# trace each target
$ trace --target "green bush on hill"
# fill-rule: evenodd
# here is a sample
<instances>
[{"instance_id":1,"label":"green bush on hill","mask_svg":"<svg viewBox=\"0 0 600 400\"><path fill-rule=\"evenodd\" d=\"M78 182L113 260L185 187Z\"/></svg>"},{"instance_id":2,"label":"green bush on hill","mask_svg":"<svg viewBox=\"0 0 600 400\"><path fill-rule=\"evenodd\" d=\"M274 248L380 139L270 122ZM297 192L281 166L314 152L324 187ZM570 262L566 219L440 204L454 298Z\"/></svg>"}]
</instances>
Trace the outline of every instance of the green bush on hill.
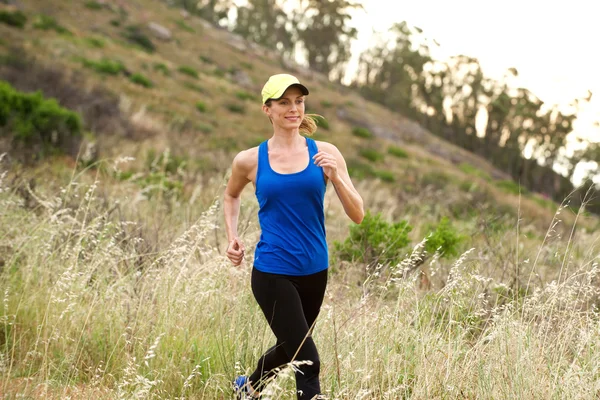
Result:
<instances>
[{"instance_id":1,"label":"green bush on hill","mask_svg":"<svg viewBox=\"0 0 600 400\"><path fill-rule=\"evenodd\" d=\"M245 114L246 110L245 106L241 104L235 103L231 103L226 105L226 108L230 111L234 113L241 114Z\"/></svg>"},{"instance_id":2,"label":"green bush on hill","mask_svg":"<svg viewBox=\"0 0 600 400\"><path fill-rule=\"evenodd\" d=\"M95 70L97 72L109 75L117 75L124 71L125 69L124 65L119 61L104 59L97 61L89 60L85 59L81 59L81 61L85 67Z\"/></svg>"},{"instance_id":3,"label":"green bush on hill","mask_svg":"<svg viewBox=\"0 0 600 400\"><path fill-rule=\"evenodd\" d=\"M385 156L375 149L371 148L362 148L364 149L360 149L359 153L362 157L367 159L372 162L378 162L383 160Z\"/></svg>"},{"instance_id":4,"label":"green bush on hill","mask_svg":"<svg viewBox=\"0 0 600 400\"><path fill-rule=\"evenodd\" d=\"M428 239L424 249L430 254L434 254L437 250L441 253L441 258L448 258L458 256L458 250L459 246L466 238L465 236L458 234L455 228L450 223L450 221L447 217L443 217L437 226L433 226L429 227L431 234Z\"/></svg>"},{"instance_id":5,"label":"green bush on hill","mask_svg":"<svg viewBox=\"0 0 600 400\"><path fill-rule=\"evenodd\" d=\"M18 91L6 82L0 80L0 136L8 137L12 136L13 142L23 144L30 148L40 147L43 154L50 153L62 152L71 145L73 140L82 136L82 122L80 116L76 113L60 106L56 100L52 98L48 99L44 98L41 92L25 93Z\"/></svg>"},{"instance_id":6,"label":"green bush on hill","mask_svg":"<svg viewBox=\"0 0 600 400\"><path fill-rule=\"evenodd\" d=\"M196 104L196 108L198 111L203 113L206 112L207 108L204 102L198 101Z\"/></svg>"},{"instance_id":7,"label":"green bush on hill","mask_svg":"<svg viewBox=\"0 0 600 400\"><path fill-rule=\"evenodd\" d=\"M7 25L23 29L26 23L27 19L26 15L19 11L18 10L13 12L8 11L0 10L0 23L3 23Z\"/></svg>"},{"instance_id":8,"label":"green bush on hill","mask_svg":"<svg viewBox=\"0 0 600 400\"><path fill-rule=\"evenodd\" d=\"M465 173L470 175L477 176L486 180L490 182L491 178L488 173L482 170L477 168L469 163L464 162L458 165L459 169Z\"/></svg>"},{"instance_id":9,"label":"green bush on hill","mask_svg":"<svg viewBox=\"0 0 600 400\"><path fill-rule=\"evenodd\" d=\"M205 94L206 93L205 89L201 86L193 82L187 81L185 81L181 84L185 87L191 90L195 91L199 93Z\"/></svg>"},{"instance_id":10,"label":"green bush on hill","mask_svg":"<svg viewBox=\"0 0 600 400\"><path fill-rule=\"evenodd\" d=\"M154 70L157 71L161 72L164 76L170 76L170 71L166 64L162 63L155 63L154 66Z\"/></svg>"},{"instance_id":11,"label":"green bush on hill","mask_svg":"<svg viewBox=\"0 0 600 400\"><path fill-rule=\"evenodd\" d=\"M36 20L33 25L34 28L42 30L53 30L60 34L71 35L73 34L66 28L58 23L55 18L42 14L37 16Z\"/></svg>"},{"instance_id":12,"label":"green bush on hill","mask_svg":"<svg viewBox=\"0 0 600 400\"><path fill-rule=\"evenodd\" d=\"M355 159L347 159L347 166L349 175L354 178L358 179L362 179L375 176L375 171L371 165L367 164Z\"/></svg>"},{"instance_id":13,"label":"green bush on hill","mask_svg":"<svg viewBox=\"0 0 600 400\"><path fill-rule=\"evenodd\" d=\"M251 93L244 91L239 91L237 92L236 93L236 97L241 100L245 101L246 100L253 100L255 99L255 95Z\"/></svg>"},{"instance_id":14,"label":"green bush on hill","mask_svg":"<svg viewBox=\"0 0 600 400\"><path fill-rule=\"evenodd\" d=\"M155 45L147 35L142 32L140 26L128 26L123 34L126 39L130 42L140 47L144 50L152 54L156 49Z\"/></svg>"},{"instance_id":15,"label":"green bush on hill","mask_svg":"<svg viewBox=\"0 0 600 400\"><path fill-rule=\"evenodd\" d=\"M145 76L139 73L135 73L130 77L130 81L134 83L147 88L151 88L154 86L151 80Z\"/></svg>"},{"instance_id":16,"label":"green bush on hill","mask_svg":"<svg viewBox=\"0 0 600 400\"><path fill-rule=\"evenodd\" d=\"M353 127L352 133L353 135L358 137L370 139L374 137L374 136L367 128L361 127L355 127L354 129Z\"/></svg>"},{"instance_id":17,"label":"green bush on hill","mask_svg":"<svg viewBox=\"0 0 600 400\"><path fill-rule=\"evenodd\" d=\"M399 147L395 146L390 146L387 151L388 153L389 154L395 157L400 158L408 158L408 156L407 152L403 149Z\"/></svg>"},{"instance_id":18,"label":"green bush on hill","mask_svg":"<svg viewBox=\"0 0 600 400\"><path fill-rule=\"evenodd\" d=\"M214 64L214 61L209 57L204 55L200 55L199 58L203 63L208 64Z\"/></svg>"},{"instance_id":19,"label":"green bush on hill","mask_svg":"<svg viewBox=\"0 0 600 400\"><path fill-rule=\"evenodd\" d=\"M175 22L179 28L190 33L196 33L195 29L188 25L182 20L176 20Z\"/></svg>"},{"instance_id":20,"label":"green bush on hill","mask_svg":"<svg viewBox=\"0 0 600 400\"><path fill-rule=\"evenodd\" d=\"M526 194L530 192L526 189L526 188L511 180L502 180L495 182L495 186L504 191L508 193L515 194L513 195Z\"/></svg>"},{"instance_id":21,"label":"green bush on hill","mask_svg":"<svg viewBox=\"0 0 600 400\"><path fill-rule=\"evenodd\" d=\"M190 66L183 65L178 68L178 72L196 79L199 79L199 76L197 70Z\"/></svg>"},{"instance_id":22,"label":"green bush on hill","mask_svg":"<svg viewBox=\"0 0 600 400\"><path fill-rule=\"evenodd\" d=\"M84 39L87 44L91 47L96 48L103 48L105 47L105 43L102 39L94 37L89 37Z\"/></svg>"},{"instance_id":23,"label":"green bush on hill","mask_svg":"<svg viewBox=\"0 0 600 400\"><path fill-rule=\"evenodd\" d=\"M100 10L104 8L103 4L102 4L99 2L94 0L90 0L85 2L85 7L92 10Z\"/></svg>"},{"instance_id":24,"label":"green bush on hill","mask_svg":"<svg viewBox=\"0 0 600 400\"><path fill-rule=\"evenodd\" d=\"M391 182L389 183L395 182L396 178L394 174L392 172L385 170L376 170L375 172L375 176L385 182Z\"/></svg>"},{"instance_id":25,"label":"green bush on hill","mask_svg":"<svg viewBox=\"0 0 600 400\"><path fill-rule=\"evenodd\" d=\"M338 257L342 260L354 262L359 261L367 264L380 263L387 265L394 265L398 263L402 260L404 253L404 249L409 245L410 241L408 234L413 228L404 220L394 223L387 222L382 218L381 213L374 215L368 209L361 224L355 224L350 227L350 233L344 242L334 242L334 247Z\"/></svg>"}]
</instances>

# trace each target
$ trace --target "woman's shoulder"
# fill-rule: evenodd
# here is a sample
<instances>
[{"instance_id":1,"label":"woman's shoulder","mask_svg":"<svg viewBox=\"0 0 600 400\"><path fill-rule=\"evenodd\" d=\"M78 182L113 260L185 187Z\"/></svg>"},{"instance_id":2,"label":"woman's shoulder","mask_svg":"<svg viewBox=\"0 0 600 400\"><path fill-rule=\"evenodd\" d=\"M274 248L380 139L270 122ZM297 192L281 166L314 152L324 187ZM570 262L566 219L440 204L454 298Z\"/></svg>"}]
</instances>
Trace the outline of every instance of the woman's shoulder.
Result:
<instances>
[{"instance_id":1,"label":"woman's shoulder","mask_svg":"<svg viewBox=\"0 0 600 400\"><path fill-rule=\"evenodd\" d=\"M317 147L320 151L323 151L333 153L339 153L339 149L333 144L328 142L315 140Z\"/></svg>"},{"instance_id":2,"label":"woman's shoulder","mask_svg":"<svg viewBox=\"0 0 600 400\"><path fill-rule=\"evenodd\" d=\"M258 161L258 155L259 145L254 147L241 151L234 157L233 163L237 166L245 170L247 169L251 169L257 165Z\"/></svg>"}]
</instances>

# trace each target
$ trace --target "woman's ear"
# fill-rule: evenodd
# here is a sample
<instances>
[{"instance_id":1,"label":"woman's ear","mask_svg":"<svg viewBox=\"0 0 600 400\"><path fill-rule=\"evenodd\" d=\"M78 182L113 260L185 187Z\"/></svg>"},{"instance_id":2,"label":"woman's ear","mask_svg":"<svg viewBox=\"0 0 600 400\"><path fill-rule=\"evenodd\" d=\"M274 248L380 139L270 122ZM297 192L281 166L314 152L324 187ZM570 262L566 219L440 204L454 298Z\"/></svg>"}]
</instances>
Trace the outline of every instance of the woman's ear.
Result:
<instances>
[{"instance_id":1,"label":"woman's ear","mask_svg":"<svg viewBox=\"0 0 600 400\"><path fill-rule=\"evenodd\" d=\"M268 116L270 116L270 108L265 104L263 104L262 107L263 112Z\"/></svg>"}]
</instances>

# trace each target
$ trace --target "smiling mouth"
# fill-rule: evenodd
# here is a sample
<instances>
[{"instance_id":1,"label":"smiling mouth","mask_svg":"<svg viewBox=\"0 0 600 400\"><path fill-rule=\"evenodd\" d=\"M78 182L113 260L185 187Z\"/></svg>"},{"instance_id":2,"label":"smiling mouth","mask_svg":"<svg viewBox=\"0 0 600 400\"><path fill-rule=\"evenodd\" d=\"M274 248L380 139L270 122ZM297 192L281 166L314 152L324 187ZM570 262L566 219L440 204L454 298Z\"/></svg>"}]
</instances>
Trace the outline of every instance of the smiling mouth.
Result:
<instances>
[{"instance_id":1,"label":"smiling mouth","mask_svg":"<svg viewBox=\"0 0 600 400\"><path fill-rule=\"evenodd\" d=\"M300 118L297 116L295 117L287 117L285 118L292 121L296 121Z\"/></svg>"}]
</instances>

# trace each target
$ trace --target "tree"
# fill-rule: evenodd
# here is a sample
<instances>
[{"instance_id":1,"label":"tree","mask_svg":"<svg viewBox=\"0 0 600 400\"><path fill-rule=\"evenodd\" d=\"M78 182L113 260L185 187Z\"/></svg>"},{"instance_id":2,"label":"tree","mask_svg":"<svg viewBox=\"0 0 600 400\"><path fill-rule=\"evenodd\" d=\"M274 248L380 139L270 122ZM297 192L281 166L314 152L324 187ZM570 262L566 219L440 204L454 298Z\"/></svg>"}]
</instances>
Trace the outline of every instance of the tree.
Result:
<instances>
[{"instance_id":1,"label":"tree","mask_svg":"<svg viewBox=\"0 0 600 400\"><path fill-rule=\"evenodd\" d=\"M302 42L310 68L331 78L339 81L343 78L345 65L350 58L350 42L357 37L357 30L347 25L351 19L350 10L362 8L362 5L345 0L308 0L305 2L301 0L299 12L295 16L294 24L297 30L298 38Z\"/></svg>"},{"instance_id":2,"label":"tree","mask_svg":"<svg viewBox=\"0 0 600 400\"><path fill-rule=\"evenodd\" d=\"M268 48L280 51L289 56L292 52L294 47L293 35L288 26L290 22L289 18L280 7L277 0L249 0L246 6L237 7L237 17L234 32L239 34L249 40Z\"/></svg>"},{"instance_id":3,"label":"tree","mask_svg":"<svg viewBox=\"0 0 600 400\"><path fill-rule=\"evenodd\" d=\"M228 12L232 5L232 0L197 0L193 2L196 5L187 10L192 13L196 14L202 18L216 25L220 25L221 21L228 18ZM187 4L192 3L190 0L178 0Z\"/></svg>"},{"instance_id":4,"label":"tree","mask_svg":"<svg viewBox=\"0 0 600 400\"><path fill-rule=\"evenodd\" d=\"M376 44L361 54L359 62L359 71L355 84L367 98L385 105L390 108L408 115L414 116L416 109L424 104L416 101L418 92L424 87L424 70L426 65L432 61L427 44L419 43L416 37L422 33L421 29L409 27L405 21L393 25L390 31L392 38L387 42L380 37L376 37Z\"/></svg>"}]
</instances>

